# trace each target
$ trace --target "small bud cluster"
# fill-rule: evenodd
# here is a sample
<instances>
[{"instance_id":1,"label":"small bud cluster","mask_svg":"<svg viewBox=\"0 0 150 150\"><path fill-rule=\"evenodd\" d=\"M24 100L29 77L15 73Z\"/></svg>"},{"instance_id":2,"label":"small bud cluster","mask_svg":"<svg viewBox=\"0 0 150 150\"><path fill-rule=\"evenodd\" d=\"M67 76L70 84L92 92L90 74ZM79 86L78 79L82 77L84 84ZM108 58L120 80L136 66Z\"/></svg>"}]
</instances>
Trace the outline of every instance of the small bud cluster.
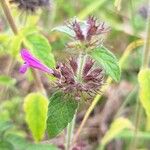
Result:
<instances>
[{"instance_id":1,"label":"small bud cluster","mask_svg":"<svg viewBox=\"0 0 150 150\"><path fill-rule=\"evenodd\" d=\"M43 7L47 7L49 4L50 3L49 0L10 0L10 3L16 3L19 9L27 11L34 12L39 8Z\"/></svg>"},{"instance_id":2,"label":"small bud cluster","mask_svg":"<svg viewBox=\"0 0 150 150\"><path fill-rule=\"evenodd\" d=\"M95 47L100 44L101 40L100 39L102 34L106 33L110 30L109 27L104 24L104 22L100 23L98 23L97 19L95 17L91 16L83 23L84 22L80 22L76 20L75 20L72 22L68 24L68 26L75 34L75 35L74 39L80 41L80 43L85 44L83 45L87 48L91 47L90 48L94 46Z\"/></svg>"},{"instance_id":3,"label":"small bud cluster","mask_svg":"<svg viewBox=\"0 0 150 150\"><path fill-rule=\"evenodd\" d=\"M54 73L53 75L58 79L56 83L58 88L64 91L64 93L73 93L76 98L79 98L84 96L82 95L88 94L88 96L92 96L94 94L98 93L101 86L102 86L104 77L103 72L101 68L95 68L94 64L96 63L89 58L86 59L85 64L81 72L81 80L78 79L78 72L79 64L78 64L76 59L72 58L71 58L67 64L61 63L60 63L54 71ZM86 98L87 100L87 97Z\"/></svg>"}]
</instances>

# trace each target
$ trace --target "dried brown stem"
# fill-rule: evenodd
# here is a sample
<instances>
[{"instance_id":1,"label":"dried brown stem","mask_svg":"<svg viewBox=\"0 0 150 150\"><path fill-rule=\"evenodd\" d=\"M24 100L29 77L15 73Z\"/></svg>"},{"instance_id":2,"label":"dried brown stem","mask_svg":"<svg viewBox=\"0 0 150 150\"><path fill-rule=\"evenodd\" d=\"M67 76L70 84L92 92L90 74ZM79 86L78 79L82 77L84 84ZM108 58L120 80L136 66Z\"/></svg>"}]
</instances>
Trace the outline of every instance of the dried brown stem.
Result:
<instances>
[{"instance_id":1,"label":"dried brown stem","mask_svg":"<svg viewBox=\"0 0 150 150\"><path fill-rule=\"evenodd\" d=\"M12 15L10 10L9 5L8 5L6 0L1 0L0 2L5 15L8 22L14 34L16 35L18 34L18 30ZM32 69L32 73L37 85L39 91L40 91L45 95L46 93L41 80L39 75L37 71L33 70ZM11 58L9 66L8 70L9 74L11 69L9 68L12 68L14 63L14 59L12 58Z\"/></svg>"}]
</instances>

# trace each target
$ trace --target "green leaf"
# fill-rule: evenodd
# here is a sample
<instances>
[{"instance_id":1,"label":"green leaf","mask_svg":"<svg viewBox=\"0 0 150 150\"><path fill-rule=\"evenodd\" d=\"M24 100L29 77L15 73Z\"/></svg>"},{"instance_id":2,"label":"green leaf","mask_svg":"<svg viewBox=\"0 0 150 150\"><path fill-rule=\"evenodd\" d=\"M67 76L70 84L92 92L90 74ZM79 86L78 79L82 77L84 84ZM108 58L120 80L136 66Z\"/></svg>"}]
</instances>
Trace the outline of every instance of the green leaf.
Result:
<instances>
[{"instance_id":1,"label":"green leaf","mask_svg":"<svg viewBox=\"0 0 150 150\"><path fill-rule=\"evenodd\" d=\"M15 84L16 82L16 80L7 76L3 75L0 75L0 85L7 86L11 86Z\"/></svg>"},{"instance_id":2,"label":"green leaf","mask_svg":"<svg viewBox=\"0 0 150 150\"><path fill-rule=\"evenodd\" d=\"M121 74L119 65L117 60L113 53L112 53L107 49L103 46L99 47L93 50L90 54L92 57L94 59L101 65L109 76L116 81L119 81L120 77Z\"/></svg>"},{"instance_id":3,"label":"green leaf","mask_svg":"<svg viewBox=\"0 0 150 150\"><path fill-rule=\"evenodd\" d=\"M36 33L37 34L32 34L27 36L25 41L25 45L31 50L33 54L49 67L53 67L55 66L55 62L54 57L51 51L51 47L48 41L43 35Z\"/></svg>"},{"instance_id":4,"label":"green leaf","mask_svg":"<svg viewBox=\"0 0 150 150\"><path fill-rule=\"evenodd\" d=\"M8 121L0 121L0 135L12 127L13 127L12 123Z\"/></svg>"},{"instance_id":5,"label":"green leaf","mask_svg":"<svg viewBox=\"0 0 150 150\"><path fill-rule=\"evenodd\" d=\"M59 149L54 146L49 144L33 144L29 142L24 138L20 136L13 134L8 134L6 137L7 140L12 143L15 149L16 150L57 150Z\"/></svg>"},{"instance_id":6,"label":"green leaf","mask_svg":"<svg viewBox=\"0 0 150 150\"><path fill-rule=\"evenodd\" d=\"M14 149L13 145L9 142L8 141L0 140L0 150L14 150Z\"/></svg>"},{"instance_id":7,"label":"green leaf","mask_svg":"<svg viewBox=\"0 0 150 150\"><path fill-rule=\"evenodd\" d=\"M14 35L11 40L10 47L10 52L15 58L17 56L21 48L21 45L23 41L23 36L19 34L18 35Z\"/></svg>"},{"instance_id":8,"label":"green leaf","mask_svg":"<svg viewBox=\"0 0 150 150\"><path fill-rule=\"evenodd\" d=\"M121 118L118 118L112 122L112 123L109 129L104 136L101 141L102 146L103 145L106 145L108 143L113 139L120 133L125 129L132 129L134 128L132 124L128 119L120 117Z\"/></svg>"},{"instance_id":9,"label":"green leaf","mask_svg":"<svg viewBox=\"0 0 150 150\"><path fill-rule=\"evenodd\" d=\"M37 26L26 26L22 28L19 32L19 34L23 36L24 38L29 35L33 34L38 33Z\"/></svg>"},{"instance_id":10,"label":"green leaf","mask_svg":"<svg viewBox=\"0 0 150 150\"><path fill-rule=\"evenodd\" d=\"M69 35L70 36L75 37L75 32L68 27L66 26L58 26L54 28L50 31L57 31L62 32Z\"/></svg>"},{"instance_id":11,"label":"green leaf","mask_svg":"<svg viewBox=\"0 0 150 150\"><path fill-rule=\"evenodd\" d=\"M13 145L15 149L16 150L26 150L27 147L30 143L24 138L20 136L13 134L7 134L5 138L6 140L7 138L7 141L11 142Z\"/></svg>"},{"instance_id":12,"label":"green leaf","mask_svg":"<svg viewBox=\"0 0 150 150\"><path fill-rule=\"evenodd\" d=\"M60 92L58 92L54 94L53 95L50 99L50 100L48 108L48 112L47 127L48 134L50 138L52 138L54 137L62 131L71 121L72 120L78 105L77 101L70 95L71 96L68 96Z\"/></svg>"},{"instance_id":13,"label":"green leaf","mask_svg":"<svg viewBox=\"0 0 150 150\"><path fill-rule=\"evenodd\" d=\"M26 22L26 25L24 26L36 26L37 27L38 22L41 16L39 13L37 13L33 15L32 14L30 15L28 14Z\"/></svg>"},{"instance_id":14,"label":"green leaf","mask_svg":"<svg viewBox=\"0 0 150 150\"><path fill-rule=\"evenodd\" d=\"M35 141L40 141L43 137L45 132L46 126L47 113L48 107L48 101L46 97L39 93L32 93L28 95L27 95L24 102L24 108L26 121L29 127L29 128L32 132L33 138L34 136Z\"/></svg>"},{"instance_id":15,"label":"green leaf","mask_svg":"<svg viewBox=\"0 0 150 150\"><path fill-rule=\"evenodd\" d=\"M76 35L74 31L75 30L73 30L66 25L62 26L64 25L60 26L58 26L52 29L51 31L57 31L67 34L72 37L75 37ZM78 18L73 18L71 22L75 22L73 21L76 20L78 21L76 22L78 22L80 26L82 31L84 31L86 27L87 28L88 27L87 23L84 21L83 21L77 20L77 19Z\"/></svg>"},{"instance_id":16,"label":"green leaf","mask_svg":"<svg viewBox=\"0 0 150 150\"><path fill-rule=\"evenodd\" d=\"M139 72L138 76L138 80L140 85L140 90L139 94L141 103L144 108L145 111L147 116L147 129L150 130L150 69L143 69Z\"/></svg>"},{"instance_id":17,"label":"green leaf","mask_svg":"<svg viewBox=\"0 0 150 150\"><path fill-rule=\"evenodd\" d=\"M8 45L10 45L10 42L11 36L7 34L2 34L1 32L0 37L0 55L6 54L5 55L9 52ZM7 48L7 52L6 50Z\"/></svg>"},{"instance_id":18,"label":"green leaf","mask_svg":"<svg viewBox=\"0 0 150 150\"><path fill-rule=\"evenodd\" d=\"M0 37L0 44L2 44L10 39L10 36L7 34L2 34L1 32Z\"/></svg>"}]
</instances>

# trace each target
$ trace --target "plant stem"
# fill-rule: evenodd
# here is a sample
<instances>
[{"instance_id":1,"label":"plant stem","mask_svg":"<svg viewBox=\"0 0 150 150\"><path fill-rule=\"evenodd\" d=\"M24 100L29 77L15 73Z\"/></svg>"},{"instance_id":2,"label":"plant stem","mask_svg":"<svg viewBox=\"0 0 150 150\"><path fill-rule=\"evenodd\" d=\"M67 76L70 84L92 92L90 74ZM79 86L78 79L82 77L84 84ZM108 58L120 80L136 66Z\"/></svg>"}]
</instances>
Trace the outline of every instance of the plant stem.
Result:
<instances>
[{"instance_id":1,"label":"plant stem","mask_svg":"<svg viewBox=\"0 0 150 150\"><path fill-rule=\"evenodd\" d=\"M144 46L142 61L142 63L141 70L147 68L148 68L150 57L150 0L149 1L148 13L147 16L148 16L147 19L147 23L146 34L146 38ZM135 122L135 127L134 138L131 145L132 149L136 149L137 141L137 135L139 128L141 120L142 114L142 107L139 101L139 98L137 101L137 108Z\"/></svg>"},{"instance_id":2,"label":"plant stem","mask_svg":"<svg viewBox=\"0 0 150 150\"><path fill-rule=\"evenodd\" d=\"M149 6L147 17L148 15L147 22L147 28L146 33L147 33L144 47L143 55L142 68L147 68L149 63L150 57L149 59L150 55L150 0L149 1Z\"/></svg>"},{"instance_id":3,"label":"plant stem","mask_svg":"<svg viewBox=\"0 0 150 150\"><path fill-rule=\"evenodd\" d=\"M79 136L87 120L91 113L94 109L96 105L99 101L102 96L102 95L97 94L92 102L92 103L88 109L78 129L74 137L73 142L74 143L75 143ZM128 46L125 50L119 62L120 68L124 68L123 67L128 57L131 53L133 50L134 49L138 47L143 45L144 43L144 41L142 40L139 40L135 41L128 45ZM112 81L113 80L109 77L106 81L107 84L104 85L101 90L103 94L105 92L111 83Z\"/></svg>"},{"instance_id":4,"label":"plant stem","mask_svg":"<svg viewBox=\"0 0 150 150\"><path fill-rule=\"evenodd\" d=\"M87 56L81 53L79 56L78 61L79 66L78 67L77 74L77 78L78 82L82 82L82 73L83 67L86 57Z\"/></svg>"},{"instance_id":5,"label":"plant stem","mask_svg":"<svg viewBox=\"0 0 150 150\"><path fill-rule=\"evenodd\" d=\"M138 88L136 85L135 87L128 95L118 110L114 117L115 119L119 117L121 115L122 111L124 108L126 106L133 96L133 94L134 96L136 92L137 94Z\"/></svg>"},{"instance_id":6,"label":"plant stem","mask_svg":"<svg viewBox=\"0 0 150 150\"><path fill-rule=\"evenodd\" d=\"M66 149L64 150L69 150L70 149L72 144L73 134L75 126L76 113L78 112L76 112L73 119L71 123L68 124L67 128L66 143ZM81 53L78 58L78 63L77 78L78 82L82 82L82 72L84 64L86 59L86 55L85 55L82 53Z\"/></svg>"},{"instance_id":7,"label":"plant stem","mask_svg":"<svg viewBox=\"0 0 150 150\"><path fill-rule=\"evenodd\" d=\"M75 126L76 114L76 112L71 123L68 124L67 129L66 139L66 143L65 150L69 150L70 148L73 137L74 130Z\"/></svg>"},{"instance_id":8,"label":"plant stem","mask_svg":"<svg viewBox=\"0 0 150 150\"><path fill-rule=\"evenodd\" d=\"M73 143L74 142L75 143L79 136L88 118L91 113L95 107L99 100L102 96L102 95L97 94L89 108L86 113L77 131L74 137ZM103 94L104 90L105 92L106 90L109 86L112 81L113 80L109 77L106 82L105 86L102 87L101 91Z\"/></svg>"},{"instance_id":9,"label":"plant stem","mask_svg":"<svg viewBox=\"0 0 150 150\"><path fill-rule=\"evenodd\" d=\"M12 15L8 4L7 4L6 0L0 0L1 5L7 20L14 34L16 35L18 34L18 30ZM46 92L44 88L38 73L37 71L33 70L32 73L36 82L39 92L40 90L45 96L46 94ZM10 61L11 65L10 63L9 66L11 68L8 68L9 74L11 69L12 69L14 61L13 57L12 60Z\"/></svg>"},{"instance_id":10,"label":"plant stem","mask_svg":"<svg viewBox=\"0 0 150 150\"><path fill-rule=\"evenodd\" d=\"M7 0L2 0L0 1L4 12L6 16L8 22L11 28L14 33L14 34L18 34L18 31L15 23L10 11L10 9L6 1Z\"/></svg>"}]
</instances>

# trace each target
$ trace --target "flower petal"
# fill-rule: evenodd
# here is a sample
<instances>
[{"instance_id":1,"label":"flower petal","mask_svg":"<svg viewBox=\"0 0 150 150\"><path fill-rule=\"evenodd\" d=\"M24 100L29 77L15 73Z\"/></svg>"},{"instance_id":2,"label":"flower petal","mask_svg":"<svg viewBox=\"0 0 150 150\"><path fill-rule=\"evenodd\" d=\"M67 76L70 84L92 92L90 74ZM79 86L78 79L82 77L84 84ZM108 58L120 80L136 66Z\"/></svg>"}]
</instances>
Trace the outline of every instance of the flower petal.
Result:
<instances>
[{"instance_id":1,"label":"flower petal","mask_svg":"<svg viewBox=\"0 0 150 150\"><path fill-rule=\"evenodd\" d=\"M26 49L22 49L21 51L21 55L23 59L27 64L28 62L29 67L41 70L42 71L46 72L50 74L53 74L53 70L49 68L45 65L40 62L37 58L33 57L31 53L27 50Z\"/></svg>"},{"instance_id":2,"label":"flower petal","mask_svg":"<svg viewBox=\"0 0 150 150\"><path fill-rule=\"evenodd\" d=\"M29 64L27 63L25 63L20 67L19 72L21 73L25 73L27 70L29 66Z\"/></svg>"}]
</instances>

